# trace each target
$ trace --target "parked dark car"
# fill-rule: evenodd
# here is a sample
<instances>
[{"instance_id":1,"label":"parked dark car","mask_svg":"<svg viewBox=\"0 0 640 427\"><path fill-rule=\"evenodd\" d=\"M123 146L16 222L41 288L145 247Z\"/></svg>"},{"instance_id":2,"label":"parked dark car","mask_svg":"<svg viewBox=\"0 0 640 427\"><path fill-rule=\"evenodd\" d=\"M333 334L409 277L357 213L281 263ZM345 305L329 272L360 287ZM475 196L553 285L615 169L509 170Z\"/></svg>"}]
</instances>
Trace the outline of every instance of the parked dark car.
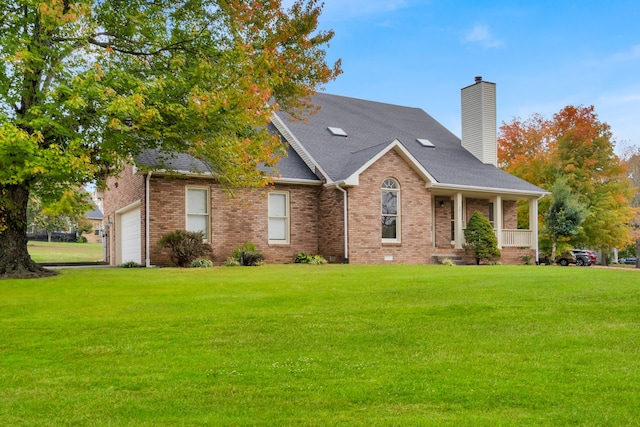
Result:
<instances>
[{"instance_id":1,"label":"parked dark car","mask_svg":"<svg viewBox=\"0 0 640 427\"><path fill-rule=\"evenodd\" d=\"M619 260L620 263L623 263L629 265L636 265L637 263L637 258L635 257L632 257L628 258L624 258Z\"/></svg>"}]
</instances>

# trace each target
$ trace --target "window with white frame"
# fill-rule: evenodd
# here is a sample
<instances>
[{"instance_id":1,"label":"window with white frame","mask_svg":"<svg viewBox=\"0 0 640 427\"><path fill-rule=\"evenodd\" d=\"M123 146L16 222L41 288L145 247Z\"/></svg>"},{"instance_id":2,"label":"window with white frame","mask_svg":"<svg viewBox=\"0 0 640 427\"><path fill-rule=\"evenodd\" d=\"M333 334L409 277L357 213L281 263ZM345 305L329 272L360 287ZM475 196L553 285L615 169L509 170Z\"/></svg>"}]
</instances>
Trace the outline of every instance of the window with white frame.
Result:
<instances>
[{"instance_id":1,"label":"window with white frame","mask_svg":"<svg viewBox=\"0 0 640 427\"><path fill-rule=\"evenodd\" d=\"M204 187L187 187L186 192L186 231L201 232L205 241L209 241L210 227L210 202L209 189Z\"/></svg>"},{"instance_id":2,"label":"window with white frame","mask_svg":"<svg viewBox=\"0 0 640 427\"><path fill-rule=\"evenodd\" d=\"M400 199L400 187L397 181L390 178L388 178L383 181L381 189L381 214L382 236L383 242L400 242L400 217L399 213Z\"/></svg>"},{"instance_id":3,"label":"window with white frame","mask_svg":"<svg viewBox=\"0 0 640 427\"><path fill-rule=\"evenodd\" d=\"M268 200L268 235L269 243L274 244L285 244L289 243L289 193L273 191L269 193Z\"/></svg>"}]
</instances>

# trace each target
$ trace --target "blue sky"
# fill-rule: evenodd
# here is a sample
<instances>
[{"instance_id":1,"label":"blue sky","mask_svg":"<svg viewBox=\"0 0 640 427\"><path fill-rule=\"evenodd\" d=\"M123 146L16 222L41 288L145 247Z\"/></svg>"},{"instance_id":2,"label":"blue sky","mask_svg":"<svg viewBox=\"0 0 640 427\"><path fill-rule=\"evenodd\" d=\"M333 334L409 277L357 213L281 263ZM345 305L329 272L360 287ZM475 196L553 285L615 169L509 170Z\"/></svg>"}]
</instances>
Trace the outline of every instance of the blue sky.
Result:
<instances>
[{"instance_id":1,"label":"blue sky","mask_svg":"<svg viewBox=\"0 0 640 427\"><path fill-rule=\"evenodd\" d=\"M498 125L515 117L527 118L536 112L550 118L567 105L594 105L600 120L609 123L617 143L617 151L628 145L640 146L640 4L637 0L581 1L497 1L401 0L326 0L320 28L335 30L335 36L326 52L328 60L342 59L344 73L325 87L329 93L421 108L460 137L460 88L473 84L475 75L497 84L498 108Z\"/></svg>"}]
</instances>

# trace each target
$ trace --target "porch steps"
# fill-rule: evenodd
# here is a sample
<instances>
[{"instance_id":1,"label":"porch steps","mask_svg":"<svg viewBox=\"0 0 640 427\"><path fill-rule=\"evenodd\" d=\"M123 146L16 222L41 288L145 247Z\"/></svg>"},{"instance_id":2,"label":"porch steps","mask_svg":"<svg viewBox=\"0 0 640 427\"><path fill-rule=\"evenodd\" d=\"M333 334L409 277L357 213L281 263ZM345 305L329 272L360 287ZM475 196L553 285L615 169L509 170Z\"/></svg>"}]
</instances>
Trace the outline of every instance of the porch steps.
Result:
<instances>
[{"instance_id":1,"label":"porch steps","mask_svg":"<svg viewBox=\"0 0 640 427\"><path fill-rule=\"evenodd\" d=\"M449 259L450 260L456 265L467 265L465 261L463 260L461 256L456 255L452 254L435 254L437 255L432 255L432 263L435 264L441 264L445 259Z\"/></svg>"}]
</instances>

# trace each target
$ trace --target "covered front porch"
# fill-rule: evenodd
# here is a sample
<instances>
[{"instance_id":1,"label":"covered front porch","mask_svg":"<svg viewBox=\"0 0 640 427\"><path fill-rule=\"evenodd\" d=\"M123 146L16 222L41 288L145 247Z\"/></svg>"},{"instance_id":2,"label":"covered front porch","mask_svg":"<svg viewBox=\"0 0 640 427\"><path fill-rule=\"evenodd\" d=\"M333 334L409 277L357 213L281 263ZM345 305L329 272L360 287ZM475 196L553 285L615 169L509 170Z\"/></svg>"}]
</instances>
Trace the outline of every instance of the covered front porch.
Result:
<instances>
[{"instance_id":1,"label":"covered front porch","mask_svg":"<svg viewBox=\"0 0 640 427\"><path fill-rule=\"evenodd\" d=\"M433 216L434 220L433 231L433 245L436 253L443 253L447 251L461 253L465 245L464 232L467 221L476 210L488 218L493 227L496 234L498 245L505 255L509 253L528 254L535 256L538 252L538 197L515 194L493 194L475 191L436 191L433 196ZM523 200L528 203L529 211L529 219L527 228L518 227L518 202Z\"/></svg>"}]
</instances>

